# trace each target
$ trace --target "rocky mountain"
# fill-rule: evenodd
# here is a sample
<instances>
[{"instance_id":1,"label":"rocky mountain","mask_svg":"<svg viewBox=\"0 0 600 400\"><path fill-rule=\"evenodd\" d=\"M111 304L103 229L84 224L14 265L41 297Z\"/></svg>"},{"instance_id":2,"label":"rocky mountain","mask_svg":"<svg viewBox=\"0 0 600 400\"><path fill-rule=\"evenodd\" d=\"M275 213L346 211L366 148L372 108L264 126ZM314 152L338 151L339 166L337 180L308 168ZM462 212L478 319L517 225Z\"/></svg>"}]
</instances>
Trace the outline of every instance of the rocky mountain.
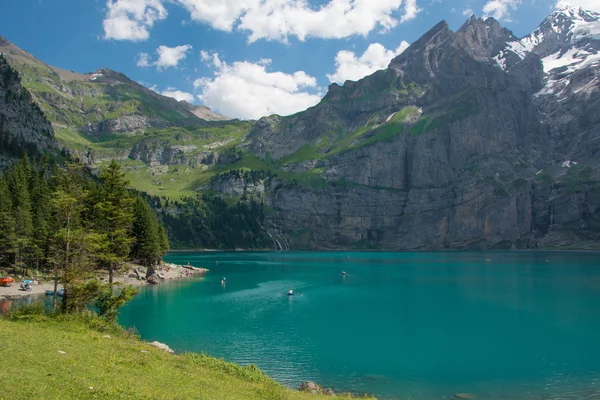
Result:
<instances>
[{"instance_id":1,"label":"rocky mountain","mask_svg":"<svg viewBox=\"0 0 600 400\"><path fill-rule=\"evenodd\" d=\"M194 194L194 183L207 167L216 163L221 153L221 149L235 145L251 126L250 122L231 120L206 108L163 96L133 81L123 74L109 69L99 69L95 72L82 74L48 65L0 36L0 51L13 69L18 71L23 85L33 101L52 124L51 128L60 146L84 159L94 168L111 159L118 159L123 163L131 178L140 183L140 188L149 191L166 190L177 196ZM175 165L186 166L183 170L168 167ZM166 168L155 169L158 165Z\"/></svg>"},{"instance_id":2,"label":"rocky mountain","mask_svg":"<svg viewBox=\"0 0 600 400\"><path fill-rule=\"evenodd\" d=\"M597 151L600 140L599 89L600 43L598 14L569 7L551 14L532 34L520 40L493 19L470 18L458 31L452 32L444 21L437 25L390 63L389 67L359 81L332 85L320 105L290 117L273 116L261 119L250 132L249 148L261 157L301 175L310 175L310 179L293 184L275 179L266 190L273 212L272 223L294 246L316 248L440 249L521 248L569 246L595 246L600 238L600 168Z\"/></svg>"},{"instance_id":3,"label":"rocky mountain","mask_svg":"<svg viewBox=\"0 0 600 400\"><path fill-rule=\"evenodd\" d=\"M183 103L186 103L186 107L188 108L188 111L192 112L195 116L201 119L208 121L226 121L231 119L219 114L213 111L205 106L201 106L190 104L184 101Z\"/></svg>"},{"instance_id":4,"label":"rocky mountain","mask_svg":"<svg viewBox=\"0 0 600 400\"><path fill-rule=\"evenodd\" d=\"M38 156L47 153L57 152L58 148L55 142L53 129L50 123L46 118L44 114L33 100L29 91L21 85L21 80L18 72L11 67L4 57L0 54L0 167L5 166L21 156L25 150L31 156Z\"/></svg>"},{"instance_id":5,"label":"rocky mountain","mask_svg":"<svg viewBox=\"0 0 600 400\"><path fill-rule=\"evenodd\" d=\"M331 85L319 105L291 116L268 116L256 121L226 121L207 109L165 98L110 70L99 70L92 74L78 74L49 66L2 40L0 48L23 77L23 81L53 125L57 137L66 147L88 158L94 167L113 157L119 159L136 189L171 199L197 194L228 199L214 204L239 204L255 198L264 203L266 219L256 229L264 230L276 248L432 250L502 248L600 248L600 55L600 15L583 9L567 8L554 12L531 34L519 39L493 19L471 18L454 33L444 21L436 25L382 70L360 80ZM242 212L236 219L251 218Z\"/></svg>"}]
</instances>

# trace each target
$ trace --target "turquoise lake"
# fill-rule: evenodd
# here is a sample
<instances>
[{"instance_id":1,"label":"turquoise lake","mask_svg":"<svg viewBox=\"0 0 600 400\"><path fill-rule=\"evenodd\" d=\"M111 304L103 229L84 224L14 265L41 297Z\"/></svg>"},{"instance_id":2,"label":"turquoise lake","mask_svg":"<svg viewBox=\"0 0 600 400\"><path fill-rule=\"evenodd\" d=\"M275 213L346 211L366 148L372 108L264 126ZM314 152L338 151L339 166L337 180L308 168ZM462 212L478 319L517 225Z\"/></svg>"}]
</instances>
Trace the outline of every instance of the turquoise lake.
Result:
<instances>
[{"instance_id":1,"label":"turquoise lake","mask_svg":"<svg viewBox=\"0 0 600 400\"><path fill-rule=\"evenodd\" d=\"M210 268L205 277L181 280L146 288L121 312L120 323L136 327L144 339L164 342L178 352L195 351L243 364L255 364L282 384L296 389L304 380L311 380L338 391L373 394L385 399L449 399L455 393L473 393L480 399L600 399L600 253L519 252L462 253L309 252L256 253L172 253L165 258L169 262ZM286 296L287 289L294 289L299 295Z\"/></svg>"}]
</instances>

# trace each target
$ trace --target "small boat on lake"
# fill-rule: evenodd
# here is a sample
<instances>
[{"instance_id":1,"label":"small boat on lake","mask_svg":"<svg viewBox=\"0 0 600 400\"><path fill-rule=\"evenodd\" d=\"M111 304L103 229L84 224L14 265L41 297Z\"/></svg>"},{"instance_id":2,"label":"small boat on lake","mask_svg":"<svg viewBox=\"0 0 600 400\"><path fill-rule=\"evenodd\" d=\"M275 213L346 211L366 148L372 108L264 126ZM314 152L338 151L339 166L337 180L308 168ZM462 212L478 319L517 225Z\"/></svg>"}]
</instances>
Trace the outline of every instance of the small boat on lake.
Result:
<instances>
[{"instance_id":1,"label":"small boat on lake","mask_svg":"<svg viewBox=\"0 0 600 400\"><path fill-rule=\"evenodd\" d=\"M57 297L62 297L64 294L64 289L58 289L56 293ZM49 295L54 295L54 290L45 290L45 294L51 296Z\"/></svg>"},{"instance_id":2,"label":"small boat on lake","mask_svg":"<svg viewBox=\"0 0 600 400\"><path fill-rule=\"evenodd\" d=\"M288 296L293 296L294 294L294 292L291 288L287 293Z\"/></svg>"}]
</instances>

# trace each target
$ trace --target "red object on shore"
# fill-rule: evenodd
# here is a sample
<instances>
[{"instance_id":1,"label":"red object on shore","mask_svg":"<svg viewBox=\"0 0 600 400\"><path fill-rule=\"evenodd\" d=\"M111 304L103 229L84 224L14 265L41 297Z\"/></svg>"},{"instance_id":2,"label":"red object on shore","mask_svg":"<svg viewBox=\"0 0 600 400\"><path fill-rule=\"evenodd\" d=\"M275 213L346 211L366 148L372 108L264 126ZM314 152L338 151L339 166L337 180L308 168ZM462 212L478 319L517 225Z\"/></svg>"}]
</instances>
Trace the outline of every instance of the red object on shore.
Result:
<instances>
[{"instance_id":1,"label":"red object on shore","mask_svg":"<svg viewBox=\"0 0 600 400\"><path fill-rule=\"evenodd\" d=\"M14 280L12 277L6 277L4 278L0 277L0 286L9 287L10 287Z\"/></svg>"}]
</instances>

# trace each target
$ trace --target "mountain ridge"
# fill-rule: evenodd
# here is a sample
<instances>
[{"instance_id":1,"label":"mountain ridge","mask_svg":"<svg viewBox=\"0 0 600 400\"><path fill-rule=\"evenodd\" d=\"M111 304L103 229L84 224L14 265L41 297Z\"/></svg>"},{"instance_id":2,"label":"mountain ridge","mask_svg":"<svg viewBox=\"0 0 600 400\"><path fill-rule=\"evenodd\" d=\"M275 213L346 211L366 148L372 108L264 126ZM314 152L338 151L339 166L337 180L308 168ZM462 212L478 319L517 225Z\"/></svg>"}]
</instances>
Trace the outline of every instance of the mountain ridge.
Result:
<instances>
[{"instance_id":1,"label":"mountain ridge","mask_svg":"<svg viewBox=\"0 0 600 400\"><path fill-rule=\"evenodd\" d=\"M600 137L599 122L590 107L597 103L598 89L588 81L594 79L595 64L584 65L580 77L590 96L574 96L561 103L559 96L538 95L560 69L544 72L544 54L527 53L524 57L506 49L519 39L493 19L471 18L454 33L443 20L391 62L389 68L357 81L331 87L323 102L304 112L288 117L270 117L259 120L251 133L251 148L262 157L295 161L284 167L290 170L309 171L322 180L318 185L297 187L279 183L271 189L271 205L275 211L274 224L295 246L313 248L443 249L448 248L526 248L568 246L577 243L596 243L599 238L599 170L596 145ZM562 48L573 48L584 42L588 45L593 38L567 43L564 36ZM507 61L505 68L498 62L499 54ZM570 85L581 85L572 79L568 78Z\"/></svg>"},{"instance_id":2,"label":"mountain ridge","mask_svg":"<svg viewBox=\"0 0 600 400\"><path fill-rule=\"evenodd\" d=\"M599 67L600 41L596 37L596 14L567 8L549 16L533 33L520 39L494 19L470 18L454 33L443 20L391 61L388 67L359 80L332 85L319 104L290 116L270 115L255 122L231 121L191 123L166 117L161 120L164 125L140 129L144 122L126 119L110 131L106 142L85 142L97 164L117 155L140 190L163 195L181 194L173 189L227 199L233 203L256 199L264 203L266 219L264 229L273 239L274 248L428 250L510 248L600 248L600 115L595 111L600 105ZM139 107L115 95L104 107Z\"/></svg>"}]
</instances>

